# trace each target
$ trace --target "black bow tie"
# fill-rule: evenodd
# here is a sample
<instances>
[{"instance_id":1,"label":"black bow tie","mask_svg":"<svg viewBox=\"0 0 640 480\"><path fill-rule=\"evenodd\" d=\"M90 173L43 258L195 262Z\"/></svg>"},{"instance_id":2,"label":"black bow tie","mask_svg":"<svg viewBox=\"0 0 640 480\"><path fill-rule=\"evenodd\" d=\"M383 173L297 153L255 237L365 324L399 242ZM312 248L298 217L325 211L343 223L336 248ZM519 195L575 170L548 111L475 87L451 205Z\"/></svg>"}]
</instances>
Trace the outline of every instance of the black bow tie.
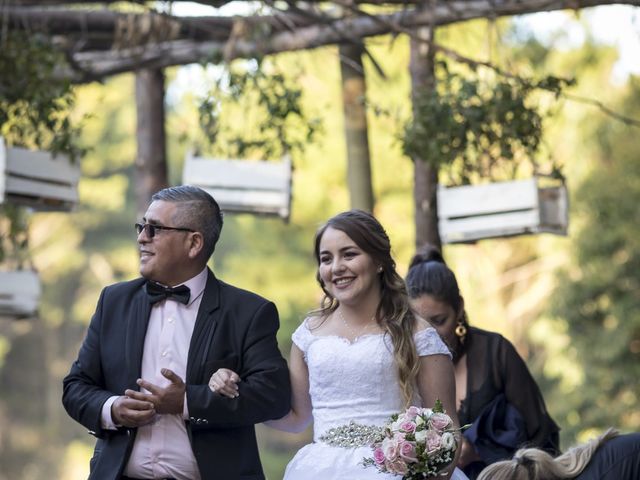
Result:
<instances>
[{"instance_id":1,"label":"black bow tie","mask_svg":"<svg viewBox=\"0 0 640 480\"><path fill-rule=\"evenodd\" d=\"M145 286L150 303L153 304L166 299L171 299L184 304L188 304L190 297L190 291L189 287L182 285L175 287L166 287L156 282L148 281Z\"/></svg>"}]
</instances>

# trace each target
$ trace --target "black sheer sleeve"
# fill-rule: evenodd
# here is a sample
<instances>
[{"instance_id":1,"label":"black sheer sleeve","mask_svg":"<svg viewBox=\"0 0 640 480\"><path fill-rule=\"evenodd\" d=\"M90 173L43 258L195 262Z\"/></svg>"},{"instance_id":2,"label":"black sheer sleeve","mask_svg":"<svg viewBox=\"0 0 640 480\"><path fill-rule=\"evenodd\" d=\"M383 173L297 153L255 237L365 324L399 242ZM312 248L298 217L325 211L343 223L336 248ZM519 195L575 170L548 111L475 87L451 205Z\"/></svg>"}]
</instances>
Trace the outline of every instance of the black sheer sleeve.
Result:
<instances>
[{"instance_id":1,"label":"black sheer sleeve","mask_svg":"<svg viewBox=\"0 0 640 480\"><path fill-rule=\"evenodd\" d=\"M559 429L548 413L539 388L523 360L509 341L497 333L486 331L472 327L468 330L466 355L467 369L467 393L458 413L461 425L474 424L475 428L469 430L468 440L472 440L477 452L483 457L484 462L476 462L463 469L472 480L486 464L501 459L498 457L509 458L520 446L533 446L544 449L553 455L559 454ZM495 432L505 433L507 429L511 440L505 443L493 436ZM505 425L493 425L496 421L505 423Z\"/></svg>"},{"instance_id":2,"label":"black sheer sleeve","mask_svg":"<svg viewBox=\"0 0 640 480\"><path fill-rule=\"evenodd\" d=\"M496 352L496 365L499 370L496 374L502 373L502 388L509 403L516 407L524 419L527 431L528 446L543 448L553 455L559 454L559 428L550 416L539 388L523 360L509 341L499 335Z\"/></svg>"}]
</instances>

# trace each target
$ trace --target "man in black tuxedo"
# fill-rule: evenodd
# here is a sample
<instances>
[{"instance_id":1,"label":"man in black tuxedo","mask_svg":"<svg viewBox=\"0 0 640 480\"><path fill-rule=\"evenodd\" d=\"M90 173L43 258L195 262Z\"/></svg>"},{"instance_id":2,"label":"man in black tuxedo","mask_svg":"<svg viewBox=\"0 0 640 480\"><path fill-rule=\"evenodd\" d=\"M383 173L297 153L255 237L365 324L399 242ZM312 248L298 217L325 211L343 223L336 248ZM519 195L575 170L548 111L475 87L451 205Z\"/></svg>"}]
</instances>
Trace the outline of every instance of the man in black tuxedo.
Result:
<instances>
[{"instance_id":1,"label":"man in black tuxedo","mask_svg":"<svg viewBox=\"0 0 640 480\"><path fill-rule=\"evenodd\" d=\"M276 337L279 321L275 305L253 293L236 288L218 280L206 265L213 252L222 227L222 216L216 201L201 189L189 185L165 189L155 194L141 224L137 224L141 278L108 286L102 292L77 359L64 380L63 403L68 413L98 438L91 464L90 480L150 479L205 480L264 479L257 448L254 424L286 415L290 408L290 386L287 366L278 349ZM209 389L208 381L213 372L224 367L239 372L238 395L234 398L223 397Z\"/></svg>"}]
</instances>

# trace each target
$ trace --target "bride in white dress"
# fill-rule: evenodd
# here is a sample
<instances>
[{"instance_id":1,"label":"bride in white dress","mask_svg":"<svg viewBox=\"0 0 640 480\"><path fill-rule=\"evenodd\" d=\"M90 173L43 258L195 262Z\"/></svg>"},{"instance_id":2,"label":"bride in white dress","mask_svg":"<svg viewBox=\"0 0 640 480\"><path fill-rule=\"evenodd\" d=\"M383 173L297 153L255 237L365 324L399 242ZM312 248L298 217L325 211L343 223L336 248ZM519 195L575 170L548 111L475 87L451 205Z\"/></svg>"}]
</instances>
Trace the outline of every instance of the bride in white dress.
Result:
<instances>
[{"instance_id":1,"label":"bride in white dress","mask_svg":"<svg viewBox=\"0 0 640 480\"><path fill-rule=\"evenodd\" d=\"M395 475L379 473L375 468L362 466L362 458L373 456L366 426L383 426L392 414L401 412L409 405L433 406L439 398L457 427L454 372L449 351L432 327L412 314L402 278L396 272L388 236L378 221L366 212L351 209L332 218L316 233L315 254L318 265L317 278L325 294L320 309L311 313L292 335L293 344L290 356L290 373L292 385L292 410L286 417L266 423L274 428L291 432L301 432L313 421L314 441L297 452L285 471L284 480L370 480L399 479ZM237 396L238 375L222 368L211 377L210 388L229 397ZM364 426L359 433L331 435L331 428L347 425L351 422ZM466 480L462 472L451 467L441 479Z\"/></svg>"}]
</instances>

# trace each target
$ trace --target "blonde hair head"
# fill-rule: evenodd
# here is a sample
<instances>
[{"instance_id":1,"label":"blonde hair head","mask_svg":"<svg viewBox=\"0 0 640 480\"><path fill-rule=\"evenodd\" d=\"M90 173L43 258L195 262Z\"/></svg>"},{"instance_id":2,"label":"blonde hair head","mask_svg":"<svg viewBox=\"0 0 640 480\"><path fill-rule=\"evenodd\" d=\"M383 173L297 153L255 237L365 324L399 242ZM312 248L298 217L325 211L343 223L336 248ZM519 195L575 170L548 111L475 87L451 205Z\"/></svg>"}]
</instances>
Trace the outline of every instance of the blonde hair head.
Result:
<instances>
[{"instance_id":1,"label":"blonde hair head","mask_svg":"<svg viewBox=\"0 0 640 480\"><path fill-rule=\"evenodd\" d=\"M494 463L488 466L482 471L477 480L549 480L572 479L580 474L589 463L595 451L604 443L610 439L618 436L619 432L610 427L606 432L584 444L573 447L563 454L555 458L546 452L535 448L526 448L518 450L511 460L507 460Z\"/></svg>"}]
</instances>

